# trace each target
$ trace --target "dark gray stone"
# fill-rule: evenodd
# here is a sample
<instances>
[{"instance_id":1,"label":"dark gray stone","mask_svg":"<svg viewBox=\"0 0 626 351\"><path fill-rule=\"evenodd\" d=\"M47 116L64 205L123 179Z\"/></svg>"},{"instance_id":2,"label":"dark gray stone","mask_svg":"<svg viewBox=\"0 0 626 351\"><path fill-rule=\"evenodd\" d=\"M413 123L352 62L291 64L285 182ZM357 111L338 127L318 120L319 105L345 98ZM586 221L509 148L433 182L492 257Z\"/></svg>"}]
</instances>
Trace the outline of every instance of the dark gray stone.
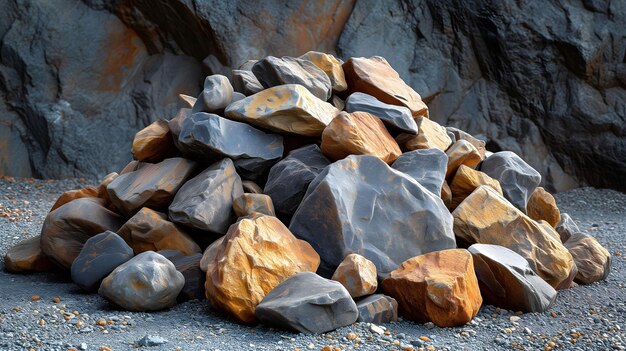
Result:
<instances>
[{"instance_id":1,"label":"dark gray stone","mask_svg":"<svg viewBox=\"0 0 626 351\"><path fill-rule=\"evenodd\" d=\"M227 77L217 74L216 75L206 76L204 83L204 87L192 109L193 113L199 112L218 113L222 113L225 107L232 102L234 90Z\"/></svg>"},{"instance_id":2,"label":"dark gray stone","mask_svg":"<svg viewBox=\"0 0 626 351\"><path fill-rule=\"evenodd\" d=\"M156 252L160 254L172 262L178 271L182 273L185 279L185 282L183 287L177 298L178 303L196 299L201 300L206 298L204 285L206 280L206 275L200 268L200 261L203 255L201 253L190 255L185 255L181 252L177 250L161 250Z\"/></svg>"},{"instance_id":3,"label":"dark gray stone","mask_svg":"<svg viewBox=\"0 0 626 351\"><path fill-rule=\"evenodd\" d=\"M252 71L264 88L287 84L299 84L305 87L314 95L318 98L324 101L329 100L332 94L332 87L331 82L325 72L320 69L308 60L285 56L280 58L272 56L268 56L256 62L252 67Z\"/></svg>"},{"instance_id":4,"label":"dark gray stone","mask_svg":"<svg viewBox=\"0 0 626 351\"><path fill-rule=\"evenodd\" d=\"M381 294L374 294L356 301L358 312L359 310L359 315L357 322L381 324L384 323L395 322L398 318L398 306L397 302L394 298Z\"/></svg>"},{"instance_id":5,"label":"dark gray stone","mask_svg":"<svg viewBox=\"0 0 626 351\"><path fill-rule=\"evenodd\" d=\"M360 92L356 92L347 97L345 104L345 111L350 113L360 111L370 113L382 120L385 125L392 130L413 134L417 134L418 129L415 121L412 116L411 111L406 107L387 104L382 102L370 95Z\"/></svg>"},{"instance_id":6,"label":"dark gray stone","mask_svg":"<svg viewBox=\"0 0 626 351\"><path fill-rule=\"evenodd\" d=\"M330 165L321 172L310 185L288 228L294 235L309 242L320 256L321 261L318 273L330 277L345 256L351 253L358 253L373 262L376 266L379 278L383 278L409 258L429 252L457 247L452 227L452 217L439 196L433 194L406 174L393 169L375 156L353 155Z\"/></svg>"},{"instance_id":7,"label":"dark gray stone","mask_svg":"<svg viewBox=\"0 0 626 351\"><path fill-rule=\"evenodd\" d=\"M120 265L131 259L134 254L132 249L120 236L115 233L110 231L105 232L92 237L86 241L80 253L71 266L71 276L73 281L79 286L86 291L92 292L98 289L102 280Z\"/></svg>"},{"instance_id":8,"label":"dark gray stone","mask_svg":"<svg viewBox=\"0 0 626 351\"><path fill-rule=\"evenodd\" d=\"M485 302L507 310L527 312L544 312L556 301L557 291L548 284L531 269L527 261L515 252L502 246L485 244L473 244L467 249L472 253L476 275L479 283L481 294Z\"/></svg>"},{"instance_id":9,"label":"dark gray stone","mask_svg":"<svg viewBox=\"0 0 626 351\"><path fill-rule=\"evenodd\" d=\"M276 213L281 217L288 219L293 215L305 194L309 184L330 162L321 152L317 145L312 144L297 149L290 152L287 157L280 161L271 168L263 192L271 197Z\"/></svg>"},{"instance_id":10,"label":"dark gray stone","mask_svg":"<svg viewBox=\"0 0 626 351\"><path fill-rule=\"evenodd\" d=\"M314 273L308 272L303 272L295 275L281 283L268 293L256 307L255 316L264 324L305 333L324 333L354 323L358 317L357 307L347 291L340 283L323 278Z\"/></svg>"},{"instance_id":11,"label":"dark gray stone","mask_svg":"<svg viewBox=\"0 0 626 351\"><path fill-rule=\"evenodd\" d=\"M559 235L562 243L565 243L573 234L581 232L581 231L573 219L566 213L561 213L561 219L555 228Z\"/></svg>"},{"instance_id":12,"label":"dark gray stone","mask_svg":"<svg viewBox=\"0 0 626 351\"><path fill-rule=\"evenodd\" d=\"M243 194L241 180L234 167L233 163L230 159L226 158L212 165L198 175L186 182L177 193L169 208L169 217L173 222L216 234L224 235L228 228L236 219L232 206L234 200Z\"/></svg>"},{"instance_id":13,"label":"dark gray stone","mask_svg":"<svg viewBox=\"0 0 626 351\"><path fill-rule=\"evenodd\" d=\"M528 200L535 189L541 182L541 175L517 155L509 150L495 153L483 161L480 167L480 171L499 181L506 199L523 212L526 213Z\"/></svg>"},{"instance_id":14,"label":"dark gray stone","mask_svg":"<svg viewBox=\"0 0 626 351\"><path fill-rule=\"evenodd\" d=\"M441 193L441 189L446 176L448 157L445 152L435 148L430 149L419 149L404 153L392 164L392 168L402 172L410 176L427 189L438 197Z\"/></svg>"},{"instance_id":15,"label":"dark gray stone","mask_svg":"<svg viewBox=\"0 0 626 351\"><path fill-rule=\"evenodd\" d=\"M169 341L159 336L146 335L144 337L137 341L137 345L141 347L150 347L162 345L168 342Z\"/></svg>"},{"instance_id":16,"label":"dark gray stone","mask_svg":"<svg viewBox=\"0 0 626 351\"><path fill-rule=\"evenodd\" d=\"M264 89L263 87L256 77L251 71L239 69L239 70L232 70L234 90L247 96L252 95Z\"/></svg>"}]
</instances>

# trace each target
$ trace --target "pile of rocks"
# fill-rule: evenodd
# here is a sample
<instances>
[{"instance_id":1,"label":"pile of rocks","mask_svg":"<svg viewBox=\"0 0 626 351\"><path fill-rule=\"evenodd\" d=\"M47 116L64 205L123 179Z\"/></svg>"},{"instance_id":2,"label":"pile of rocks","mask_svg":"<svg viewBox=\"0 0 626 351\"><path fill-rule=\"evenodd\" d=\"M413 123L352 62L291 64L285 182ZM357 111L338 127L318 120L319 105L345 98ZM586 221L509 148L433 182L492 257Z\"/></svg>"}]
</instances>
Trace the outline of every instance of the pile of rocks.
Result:
<instances>
[{"instance_id":1,"label":"pile of rocks","mask_svg":"<svg viewBox=\"0 0 626 351\"><path fill-rule=\"evenodd\" d=\"M116 305L135 312L165 309L181 301L206 298L211 306L244 323L260 322L291 330L320 333L359 321L381 323L396 320L398 314L415 321L451 327L471 321L483 303L522 312L544 311L554 303L558 290L607 278L612 256L591 236L581 232L569 216L560 213L553 197L539 186L542 176L513 152L490 153L484 142L456 128L444 127L429 118L427 106L382 57L348 59L345 63L326 53L310 52L300 57L269 57L247 63L233 73L233 82L220 74L207 77L199 98L180 96L185 105L172 120L158 120L136 134L133 144L134 160L118 173L108 174L98 186L63 193L53 207L43 225L41 236L13 246L5 258L5 268L11 272L42 271L57 267L71 271L72 280L85 291L95 291Z\"/></svg>"}]
</instances>

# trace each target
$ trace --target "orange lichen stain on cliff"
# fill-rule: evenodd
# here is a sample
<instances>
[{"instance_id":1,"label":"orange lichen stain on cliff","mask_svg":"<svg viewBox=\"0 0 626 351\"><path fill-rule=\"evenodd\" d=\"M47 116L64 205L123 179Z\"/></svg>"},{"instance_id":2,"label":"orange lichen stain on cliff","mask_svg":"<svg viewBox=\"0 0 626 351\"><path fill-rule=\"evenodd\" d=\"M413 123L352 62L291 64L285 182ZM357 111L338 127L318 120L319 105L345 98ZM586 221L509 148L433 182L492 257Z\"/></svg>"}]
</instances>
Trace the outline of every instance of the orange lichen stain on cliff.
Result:
<instances>
[{"instance_id":1,"label":"orange lichen stain on cliff","mask_svg":"<svg viewBox=\"0 0 626 351\"><path fill-rule=\"evenodd\" d=\"M100 69L100 81L98 85L98 90L105 91L120 91L127 78L130 76L130 72L136 64L138 56L146 50L138 35L132 30L126 28L123 30L112 32L103 47L103 51L106 56Z\"/></svg>"}]
</instances>

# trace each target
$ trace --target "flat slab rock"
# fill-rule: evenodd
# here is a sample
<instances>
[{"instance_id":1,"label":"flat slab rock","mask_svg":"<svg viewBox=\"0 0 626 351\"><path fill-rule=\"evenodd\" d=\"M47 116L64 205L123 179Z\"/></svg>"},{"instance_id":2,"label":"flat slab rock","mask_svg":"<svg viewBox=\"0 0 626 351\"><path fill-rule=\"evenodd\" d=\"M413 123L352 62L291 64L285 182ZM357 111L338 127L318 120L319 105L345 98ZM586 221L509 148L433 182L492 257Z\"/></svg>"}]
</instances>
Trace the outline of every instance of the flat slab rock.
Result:
<instances>
[{"instance_id":1,"label":"flat slab rock","mask_svg":"<svg viewBox=\"0 0 626 351\"><path fill-rule=\"evenodd\" d=\"M269 292L256 307L255 315L262 323L285 329L306 333L324 333L354 323L358 317L357 306L343 286L337 282L323 278L314 273L308 272L301 272L286 280Z\"/></svg>"}]
</instances>

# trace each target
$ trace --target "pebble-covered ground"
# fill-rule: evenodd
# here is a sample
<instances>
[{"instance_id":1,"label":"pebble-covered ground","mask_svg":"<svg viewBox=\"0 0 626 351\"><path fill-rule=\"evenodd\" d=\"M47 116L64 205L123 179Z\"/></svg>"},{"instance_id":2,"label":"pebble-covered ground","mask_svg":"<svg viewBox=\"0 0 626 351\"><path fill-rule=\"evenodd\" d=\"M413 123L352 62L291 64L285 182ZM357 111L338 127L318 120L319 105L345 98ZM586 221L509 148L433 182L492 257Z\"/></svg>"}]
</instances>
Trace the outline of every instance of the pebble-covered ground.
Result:
<instances>
[{"instance_id":1,"label":"pebble-covered ground","mask_svg":"<svg viewBox=\"0 0 626 351\"><path fill-rule=\"evenodd\" d=\"M106 301L97 295L84 294L60 273L17 275L0 272L0 350L133 350L139 348L149 350L331 350L624 350L626 346L626 250L626 194L608 190L582 188L559 194L556 198L562 211L567 212L576 220L581 228L597 236L613 256L613 270L606 281L561 292L554 307L546 313L521 315L487 306L466 326L455 328L441 328L404 321L380 326L357 324L322 335L300 335L261 326L240 326L209 310L205 302L188 302L158 313L133 313L112 309ZM88 185L82 180L42 181L6 178L0 178L0 252L2 256L11 245L25 238L39 234L40 227L55 198L64 191Z\"/></svg>"}]
</instances>

